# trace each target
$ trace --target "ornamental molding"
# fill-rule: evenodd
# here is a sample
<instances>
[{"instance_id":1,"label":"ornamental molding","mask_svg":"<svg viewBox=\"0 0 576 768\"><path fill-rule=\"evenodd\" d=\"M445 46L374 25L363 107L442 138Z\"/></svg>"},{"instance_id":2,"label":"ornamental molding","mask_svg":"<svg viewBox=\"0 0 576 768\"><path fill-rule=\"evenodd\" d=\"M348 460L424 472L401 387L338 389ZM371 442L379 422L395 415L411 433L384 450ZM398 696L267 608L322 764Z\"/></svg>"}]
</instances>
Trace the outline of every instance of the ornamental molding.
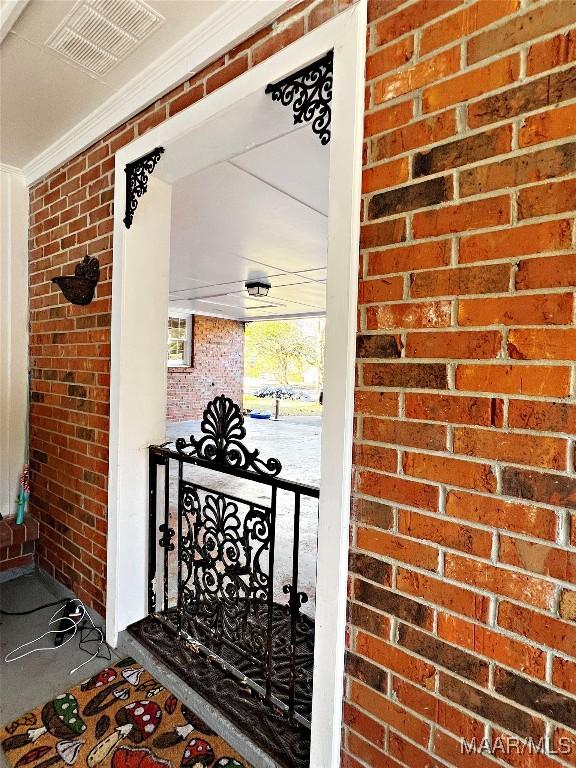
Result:
<instances>
[{"instance_id":1,"label":"ornamental molding","mask_svg":"<svg viewBox=\"0 0 576 768\"><path fill-rule=\"evenodd\" d=\"M321 144L325 145L329 143L331 136L331 108L333 77L333 51L329 51L321 58L276 83L269 84L264 92L271 95L273 101L277 101L286 106L292 106L293 112L294 124L306 122L311 123L312 131L319 137Z\"/></svg>"},{"instance_id":2,"label":"ornamental molding","mask_svg":"<svg viewBox=\"0 0 576 768\"><path fill-rule=\"evenodd\" d=\"M127 229L131 227L133 220L134 214L137 208L139 199L146 193L148 186L148 180L165 150L163 147L157 147L150 152L125 166L126 182L126 197L124 223Z\"/></svg>"}]
</instances>

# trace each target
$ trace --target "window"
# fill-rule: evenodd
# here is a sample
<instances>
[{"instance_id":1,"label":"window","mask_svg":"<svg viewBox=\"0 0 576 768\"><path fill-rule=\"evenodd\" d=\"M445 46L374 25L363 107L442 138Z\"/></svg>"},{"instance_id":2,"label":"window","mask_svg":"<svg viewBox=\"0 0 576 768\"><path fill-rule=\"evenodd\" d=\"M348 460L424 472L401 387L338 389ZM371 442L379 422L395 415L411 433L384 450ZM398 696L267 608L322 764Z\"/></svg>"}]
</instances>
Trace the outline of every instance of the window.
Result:
<instances>
[{"instance_id":1,"label":"window","mask_svg":"<svg viewBox=\"0 0 576 768\"><path fill-rule=\"evenodd\" d=\"M168 344L167 365L173 367L191 367L193 364L193 335L194 317L191 315L171 315L168 319Z\"/></svg>"}]
</instances>

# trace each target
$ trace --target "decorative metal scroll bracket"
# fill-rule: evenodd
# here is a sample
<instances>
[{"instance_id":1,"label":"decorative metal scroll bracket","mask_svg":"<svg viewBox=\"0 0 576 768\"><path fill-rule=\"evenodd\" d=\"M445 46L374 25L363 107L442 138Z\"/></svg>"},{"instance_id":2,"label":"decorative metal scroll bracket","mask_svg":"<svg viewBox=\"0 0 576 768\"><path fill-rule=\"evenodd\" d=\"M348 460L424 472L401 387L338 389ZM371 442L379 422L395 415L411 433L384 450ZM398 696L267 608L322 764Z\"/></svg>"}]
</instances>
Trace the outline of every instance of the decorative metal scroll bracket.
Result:
<instances>
[{"instance_id":1,"label":"decorative metal scroll bracket","mask_svg":"<svg viewBox=\"0 0 576 768\"><path fill-rule=\"evenodd\" d=\"M131 227L135 211L138 205L138 200L146 193L148 184L148 179L154 170L161 156L165 151L163 147L157 147L149 153L130 163L126 164L125 168L126 180L126 193L125 216L123 220L127 229Z\"/></svg>"},{"instance_id":2,"label":"decorative metal scroll bracket","mask_svg":"<svg viewBox=\"0 0 576 768\"><path fill-rule=\"evenodd\" d=\"M190 437L189 442L182 438L177 439L175 445L179 453L205 460L216 466L252 471L260 475L277 476L283 467L277 458L261 459L258 450L250 451L242 442L246 435L246 429L244 425L244 418L238 405L229 398L222 394L213 399L204 410L201 425L201 431L204 436L200 438Z\"/></svg>"},{"instance_id":3,"label":"decorative metal scroll bracket","mask_svg":"<svg viewBox=\"0 0 576 768\"><path fill-rule=\"evenodd\" d=\"M320 59L276 83L270 84L265 88L265 93L271 94L274 101L279 101L285 106L292 105L294 116L294 123L311 122L313 132L318 135L321 143L325 146L331 139L331 107L333 76L333 51L329 51Z\"/></svg>"}]
</instances>

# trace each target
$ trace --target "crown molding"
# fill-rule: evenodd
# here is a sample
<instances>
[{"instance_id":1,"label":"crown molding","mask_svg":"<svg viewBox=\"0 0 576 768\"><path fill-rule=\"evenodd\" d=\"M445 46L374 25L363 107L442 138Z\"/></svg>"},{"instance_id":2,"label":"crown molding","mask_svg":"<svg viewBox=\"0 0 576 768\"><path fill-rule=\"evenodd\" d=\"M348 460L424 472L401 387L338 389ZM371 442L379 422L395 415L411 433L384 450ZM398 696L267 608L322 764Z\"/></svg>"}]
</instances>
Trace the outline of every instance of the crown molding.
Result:
<instances>
[{"instance_id":1,"label":"crown molding","mask_svg":"<svg viewBox=\"0 0 576 768\"><path fill-rule=\"evenodd\" d=\"M13 175L15 176L24 177L24 173L22 169L5 163L0 163L0 173Z\"/></svg>"},{"instance_id":2,"label":"crown molding","mask_svg":"<svg viewBox=\"0 0 576 768\"><path fill-rule=\"evenodd\" d=\"M225 4L180 41L154 61L92 112L24 167L23 172L28 185L33 184L139 112L162 95L191 76L294 4L296 0L273 0L263 3L258 0L228 0Z\"/></svg>"},{"instance_id":3,"label":"crown molding","mask_svg":"<svg viewBox=\"0 0 576 768\"><path fill-rule=\"evenodd\" d=\"M0 3L0 44L8 34L24 9L30 0L3 0Z\"/></svg>"}]
</instances>

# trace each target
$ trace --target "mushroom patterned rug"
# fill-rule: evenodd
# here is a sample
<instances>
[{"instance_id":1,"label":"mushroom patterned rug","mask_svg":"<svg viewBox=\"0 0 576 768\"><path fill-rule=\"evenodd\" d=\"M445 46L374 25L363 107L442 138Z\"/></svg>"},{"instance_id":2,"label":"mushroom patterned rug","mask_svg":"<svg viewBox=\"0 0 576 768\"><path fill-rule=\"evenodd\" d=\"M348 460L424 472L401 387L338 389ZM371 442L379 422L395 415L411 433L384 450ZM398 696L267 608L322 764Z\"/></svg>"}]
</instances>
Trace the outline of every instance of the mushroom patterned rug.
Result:
<instances>
[{"instance_id":1,"label":"mushroom patterned rug","mask_svg":"<svg viewBox=\"0 0 576 768\"><path fill-rule=\"evenodd\" d=\"M143 668L129 657L33 711L6 725L0 735L6 759L13 768L46 768L50 766L92 768L252 768L222 738L217 735L193 712L162 686Z\"/></svg>"}]
</instances>

